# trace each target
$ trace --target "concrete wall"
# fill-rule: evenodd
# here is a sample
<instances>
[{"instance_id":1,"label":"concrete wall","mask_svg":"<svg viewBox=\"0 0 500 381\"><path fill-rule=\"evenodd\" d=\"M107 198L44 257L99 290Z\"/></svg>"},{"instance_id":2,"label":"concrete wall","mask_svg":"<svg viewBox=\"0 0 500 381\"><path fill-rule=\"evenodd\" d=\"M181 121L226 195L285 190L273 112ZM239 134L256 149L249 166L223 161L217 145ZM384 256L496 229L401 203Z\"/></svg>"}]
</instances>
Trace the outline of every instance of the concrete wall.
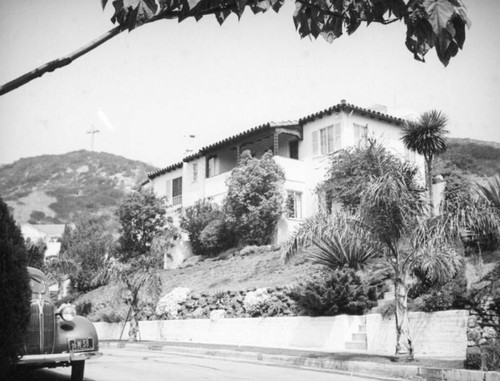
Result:
<instances>
[{"instance_id":1,"label":"concrete wall","mask_svg":"<svg viewBox=\"0 0 500 381\"><path fill-rule=\"evenodd\" d=\"M378 313L364 316L341 315L333 317L288 317L228 319L213 320L207 319L185 320L140 321L141 340L203 343L302 349L326 351L346 351L346 343L352 340L352 334L359 333L360 326L366 324L368 352L384 354L394 354L395 342L395 319L383 319ZM431 355L464 359L467 345L466 326L468 318L468 311L447 311L432 313L410 313L410 322L415 345L415 356ZM123 323L100 323L95 323L100 340L118 340ZM125 330L123 339L127 339L128 325Z\"/></svg>"},{"instance_id":2,"label":"concrete wall","mask_svg":"<svg viewBox=\"0 0 500 381\"><path fill-rule=\"evenodd\" d=\"M416 356L421 356L432 355L448 357L465 358L467 343L467 336L466 332L468 317L468 311L462 310L454 310L431 313L417 312L410 313L410 333L412 337ZM394 316L387 319L382 319L381 315L377 314L367 315L368 351L384 354L393 354L396 342L395 321Z\"/></svg>"}]
</instances>

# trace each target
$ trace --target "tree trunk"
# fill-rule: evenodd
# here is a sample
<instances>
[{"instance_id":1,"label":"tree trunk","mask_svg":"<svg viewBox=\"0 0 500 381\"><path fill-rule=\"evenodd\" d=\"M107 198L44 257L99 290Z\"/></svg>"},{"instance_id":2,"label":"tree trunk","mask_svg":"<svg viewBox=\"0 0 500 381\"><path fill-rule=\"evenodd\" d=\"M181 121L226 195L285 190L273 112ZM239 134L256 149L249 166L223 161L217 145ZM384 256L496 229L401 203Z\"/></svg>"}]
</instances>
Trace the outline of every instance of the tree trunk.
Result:
<instances>
[{"instance_id":1,"label":"tree trunk","mask_svg":"<svg viewBox=\"0 0 500 381\"><path fill-rule=\"evenodd\" d=\"M434 212L433 189L432 178L432 158L427 158L425 159L426 163L426 185L428 189L429 193L429 197L430 217L434 217L435 213Z\"/></svg>"},{"instance_id":2,"label":"tree trunk","mask_svg":"<svg viewBox=\"0 0 500 381\"><path fill-rule=\"evenodd\" d=\"M131 342L136 342L139 330L138 317L139 311L136 307L132 307L132 314L130 322L129 335L128 341Z\"/></svg>"},{"instance_id":3,"label":"tree trunk","mask_svg":"<svg viewBox=\"0 0 500 381\"><path fill-rule=\"evenodd\" d=\"M395 281L396 323L397 342L395 352L396 355L404 355L408 356L408 360L413 360L413 347L409 327L409 320L407 304L407 288L404 275L399 272L396 274Z\"/></svg>"}]
</instances>

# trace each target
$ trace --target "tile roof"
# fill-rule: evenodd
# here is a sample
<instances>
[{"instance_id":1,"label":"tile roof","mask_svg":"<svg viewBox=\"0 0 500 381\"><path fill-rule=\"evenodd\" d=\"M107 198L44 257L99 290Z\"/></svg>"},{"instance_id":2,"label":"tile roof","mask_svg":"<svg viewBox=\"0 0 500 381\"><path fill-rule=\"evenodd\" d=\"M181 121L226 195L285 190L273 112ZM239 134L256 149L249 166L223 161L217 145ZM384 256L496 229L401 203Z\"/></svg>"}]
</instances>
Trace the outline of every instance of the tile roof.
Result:
<instances>
[{"instance_id":1,"label":"tile roof","mask_svg":"<svg viewBox=\"0 0 500 381\"><path fill-rule=\"evenodd\" d=\"M299 124L302 125L309 122L322 118L326 115L330 115L335 112L344 111L350 110L358 113L362 115L367 115L370 117L398 124L402 124L405 120L401 118L392 116L388 114L366 108L364 108L347 103L344 99L340 103L333 106L324 110L318 112L299 119Z\"/></svg>"},{"instance_id":2,"label":"tile roof","mask_svg":"<svg viewBox=\"0 0 500 381\"><path fill-rule=\"evenodd\" d=\"M147 176L150 180L154 179L154 178L164 174L172 171L179 168L182 168L183 163L182 161L177 163L176 163L164 168L157 170L153 172L148 173ZM147 181L146 180L143 184L147 183Z\"/></svg>"},{"instance_id":3,"label":"tile roof","mask_svg":"<svg viewBox=\"0 0 500 381\"><path fill-rule=\"evenodd\" d=\"M307 123L331 114L335 112L351 110L362 115L368 115L369 117L397 124L402 124L405 120L401 118L392 116L388 114L366 108L359 107L348 103L342 99L340 103L326 109L299 119L298 121L294 120L290 120L281 122L271 122L257 126L209 145L203 147L197 152L188 156L184 157L182 161L156 171L146 174L150 180L161 175L182 167L183 162L188 162L196 159L202 156L208 151L213 150L242 138L249 136L257 132L265 131L277 127L289 127L298 125L302 126Z\"/></svg>"}]
</instances>

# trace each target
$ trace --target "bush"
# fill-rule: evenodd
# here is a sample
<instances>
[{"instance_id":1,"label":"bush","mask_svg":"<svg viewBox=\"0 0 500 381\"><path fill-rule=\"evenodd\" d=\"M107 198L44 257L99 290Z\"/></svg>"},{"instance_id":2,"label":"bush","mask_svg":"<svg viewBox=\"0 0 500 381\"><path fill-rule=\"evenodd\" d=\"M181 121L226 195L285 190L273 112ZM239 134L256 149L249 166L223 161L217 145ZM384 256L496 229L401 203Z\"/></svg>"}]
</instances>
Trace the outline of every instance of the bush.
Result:
<instances>
[{"instance_id":1,"label":"bush","mask_svg":"<svg viewBox=\"0 0 500 381\"><path fill-rule=\"evenodd\" d=\"M265 245L271 243L277 224L283 213L284 196L282 186L284 179L284 172L272 158L272 154L269 150L261 159L252 157L250 153L244 152L237 167L233 171L227 181L228 190L224 205L225 216L242 245Z\"/></svg>"},{"instance_id":2,"label":"bush","mask_svg":"<svg viewBox=\"0 0 500 381\"><path fill-rule=\"evenodd\" d=\"M411 289L408 296L417 300L421 311L428 312L442 311L456 309L465 309L469 302L467 295L467 280L463 271L443 285L439 284L430 285L420 283Z\"/></svg>"},{"instance_id":3,"label":"bush","mask_svg":"<svg viewBox=\"0 0 500 381\"><path fill-rule=\"evenodd\" d=\"M342 314L348 314L359 315L364 313L377 304L369 299L367 293L367 287L356 273L351 269L344 268L325 273L321 276L316 276L306 283L296 287L291 293L291 298L295 300L298 306L307 314L313 316L332 316Z\"/></svg>"},{"instance_id":4,"label":"bush","mask_svg":"<svg viewBox=\"0 0 500 381\"><path fill-rule=\"evenodd\" d=\"M91 313L92 309L92 302L90 301L82 301L84 302L77 303L75 306L77 314L78 315L83 316L87 316Z\"/></svg>"},{"instance_id":5,"label":"bush","mask_svg":"<svg viewBox=\"0 0 500 381\"><path fill-rule=\"evenodd\" d=\"M233 246L235 242L234 237L224 220L217 219L210 222L202 231L199 237L199 240L203 249L204 255L213 256L217 255Z\"/></svg>"},{"instance_id":6,"label":"bush","mask_svg":"<svg viewBox=\"0 0 500 381\"><path fill-rule=\"evenodd\" d=\"M193 206L186 208L184 213L180 220L180 227L188 233L189 238L193 254L198 255L202 255L206 254L204 246L201 239L201 232L213 221L218 220L222 220L222 213L219 207L215 204L205 200L198 200ZM205 239L209 239L207 231ZM213 242L209 240L209 245Z\"/></svg>"},{"instance_id":7,"label":"bush","mask_svg":"<svg viewBox=\"0 0 500 381\"><path fill-rule=\"evenodd\" d=\"M6 205L0 197L0 379L3 379L3 375L7 372L10 365L16 362L23 350L24 335L29 321L29 306L31 295L27 265L27 252L21 232L11 215Z\"/></svg>"},{"instance_id":8,"label":"bush","mask_svg":"<svg viewBox=\"0 0 500 381\"><path fill-rule=\"evenodd\" d=\"M481 352L479 348L475 347L470 347L472 348L467 348L466 357L464 361L464 368L467 369L473 370L477 370L481 369Z\"/></svg>"}]
</instances>

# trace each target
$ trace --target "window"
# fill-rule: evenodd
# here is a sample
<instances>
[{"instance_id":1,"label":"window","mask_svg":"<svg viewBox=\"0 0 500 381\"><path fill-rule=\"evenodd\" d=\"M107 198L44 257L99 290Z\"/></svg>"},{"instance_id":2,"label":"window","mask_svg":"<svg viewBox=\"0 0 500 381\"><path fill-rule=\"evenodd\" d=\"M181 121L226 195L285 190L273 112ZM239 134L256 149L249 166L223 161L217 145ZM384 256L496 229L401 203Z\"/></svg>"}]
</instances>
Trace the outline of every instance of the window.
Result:
<instances>
[{"instance_id":1,"label":"window","mask_svg":"<svg viewBox=\"0 0 500 381\"><path fill-rule=\"evenodd\" d=\"M206 177L212 177L218 174L218 165L217 156L215 155L208 157L207 162L207 168Z\"/></svg>"},{"instance_id":2,"label":"window","mask_svg":"<svg viewBox=\"0 0 500 381\"><path fill-rule=\"evenodd\" d=\"M301 193L294 191L287 191L286 205L285 212L287 218L293 218L298 219L302 218L301 210L302 208Z\"/></svg>"},{"instance_id":3,"label":"window","mask_svg":"<svg viewBox=\"0 0 500 381\"><path fill-rule=\"evenodd\" d=\"M179 177L172 180L172 202L173 206L180 205L182 204L182 177Z\"/></svg>"},{"instance_id":4,"label":"window","mask_svg":"<svg viewBox=\"0 0 500 381\"><path fill-rule=\"evenodd\" d=\"M193 163L192 166L192 182L195 183L198 181L198 163Z\"/></svg>"},{"instance_id":5,"label":"window","mask_svg":"<svg viewBox=\"0 0 500 381\"><path fill-rule=\"evenodd\" d=\"M368 133L368 124L365 125L353 124L354 130L354 136L355 144L357 147L361 147L366 144Z\"/></svg>"},{"instance_id":6,"label":"window","mask_svg":"<svg viewBox=\"0 0 500 381\"><path fill-rule=\"evenodd\" d=\"M333 152L341 148L341 124L334 124L336 125L329 126L313 132L313 155L325 155Z\"/></svg>"},{"instance_id":7,"label":"window","mask_svg":"<svg viewBox=\"0 0 500 381\"><path fill-rule=\"evenodd\" d=\"M293 159L298 159L298 140L294 140L296 141L291 141L289 144L289 157Z\"/></svg>"}]
</instances>

